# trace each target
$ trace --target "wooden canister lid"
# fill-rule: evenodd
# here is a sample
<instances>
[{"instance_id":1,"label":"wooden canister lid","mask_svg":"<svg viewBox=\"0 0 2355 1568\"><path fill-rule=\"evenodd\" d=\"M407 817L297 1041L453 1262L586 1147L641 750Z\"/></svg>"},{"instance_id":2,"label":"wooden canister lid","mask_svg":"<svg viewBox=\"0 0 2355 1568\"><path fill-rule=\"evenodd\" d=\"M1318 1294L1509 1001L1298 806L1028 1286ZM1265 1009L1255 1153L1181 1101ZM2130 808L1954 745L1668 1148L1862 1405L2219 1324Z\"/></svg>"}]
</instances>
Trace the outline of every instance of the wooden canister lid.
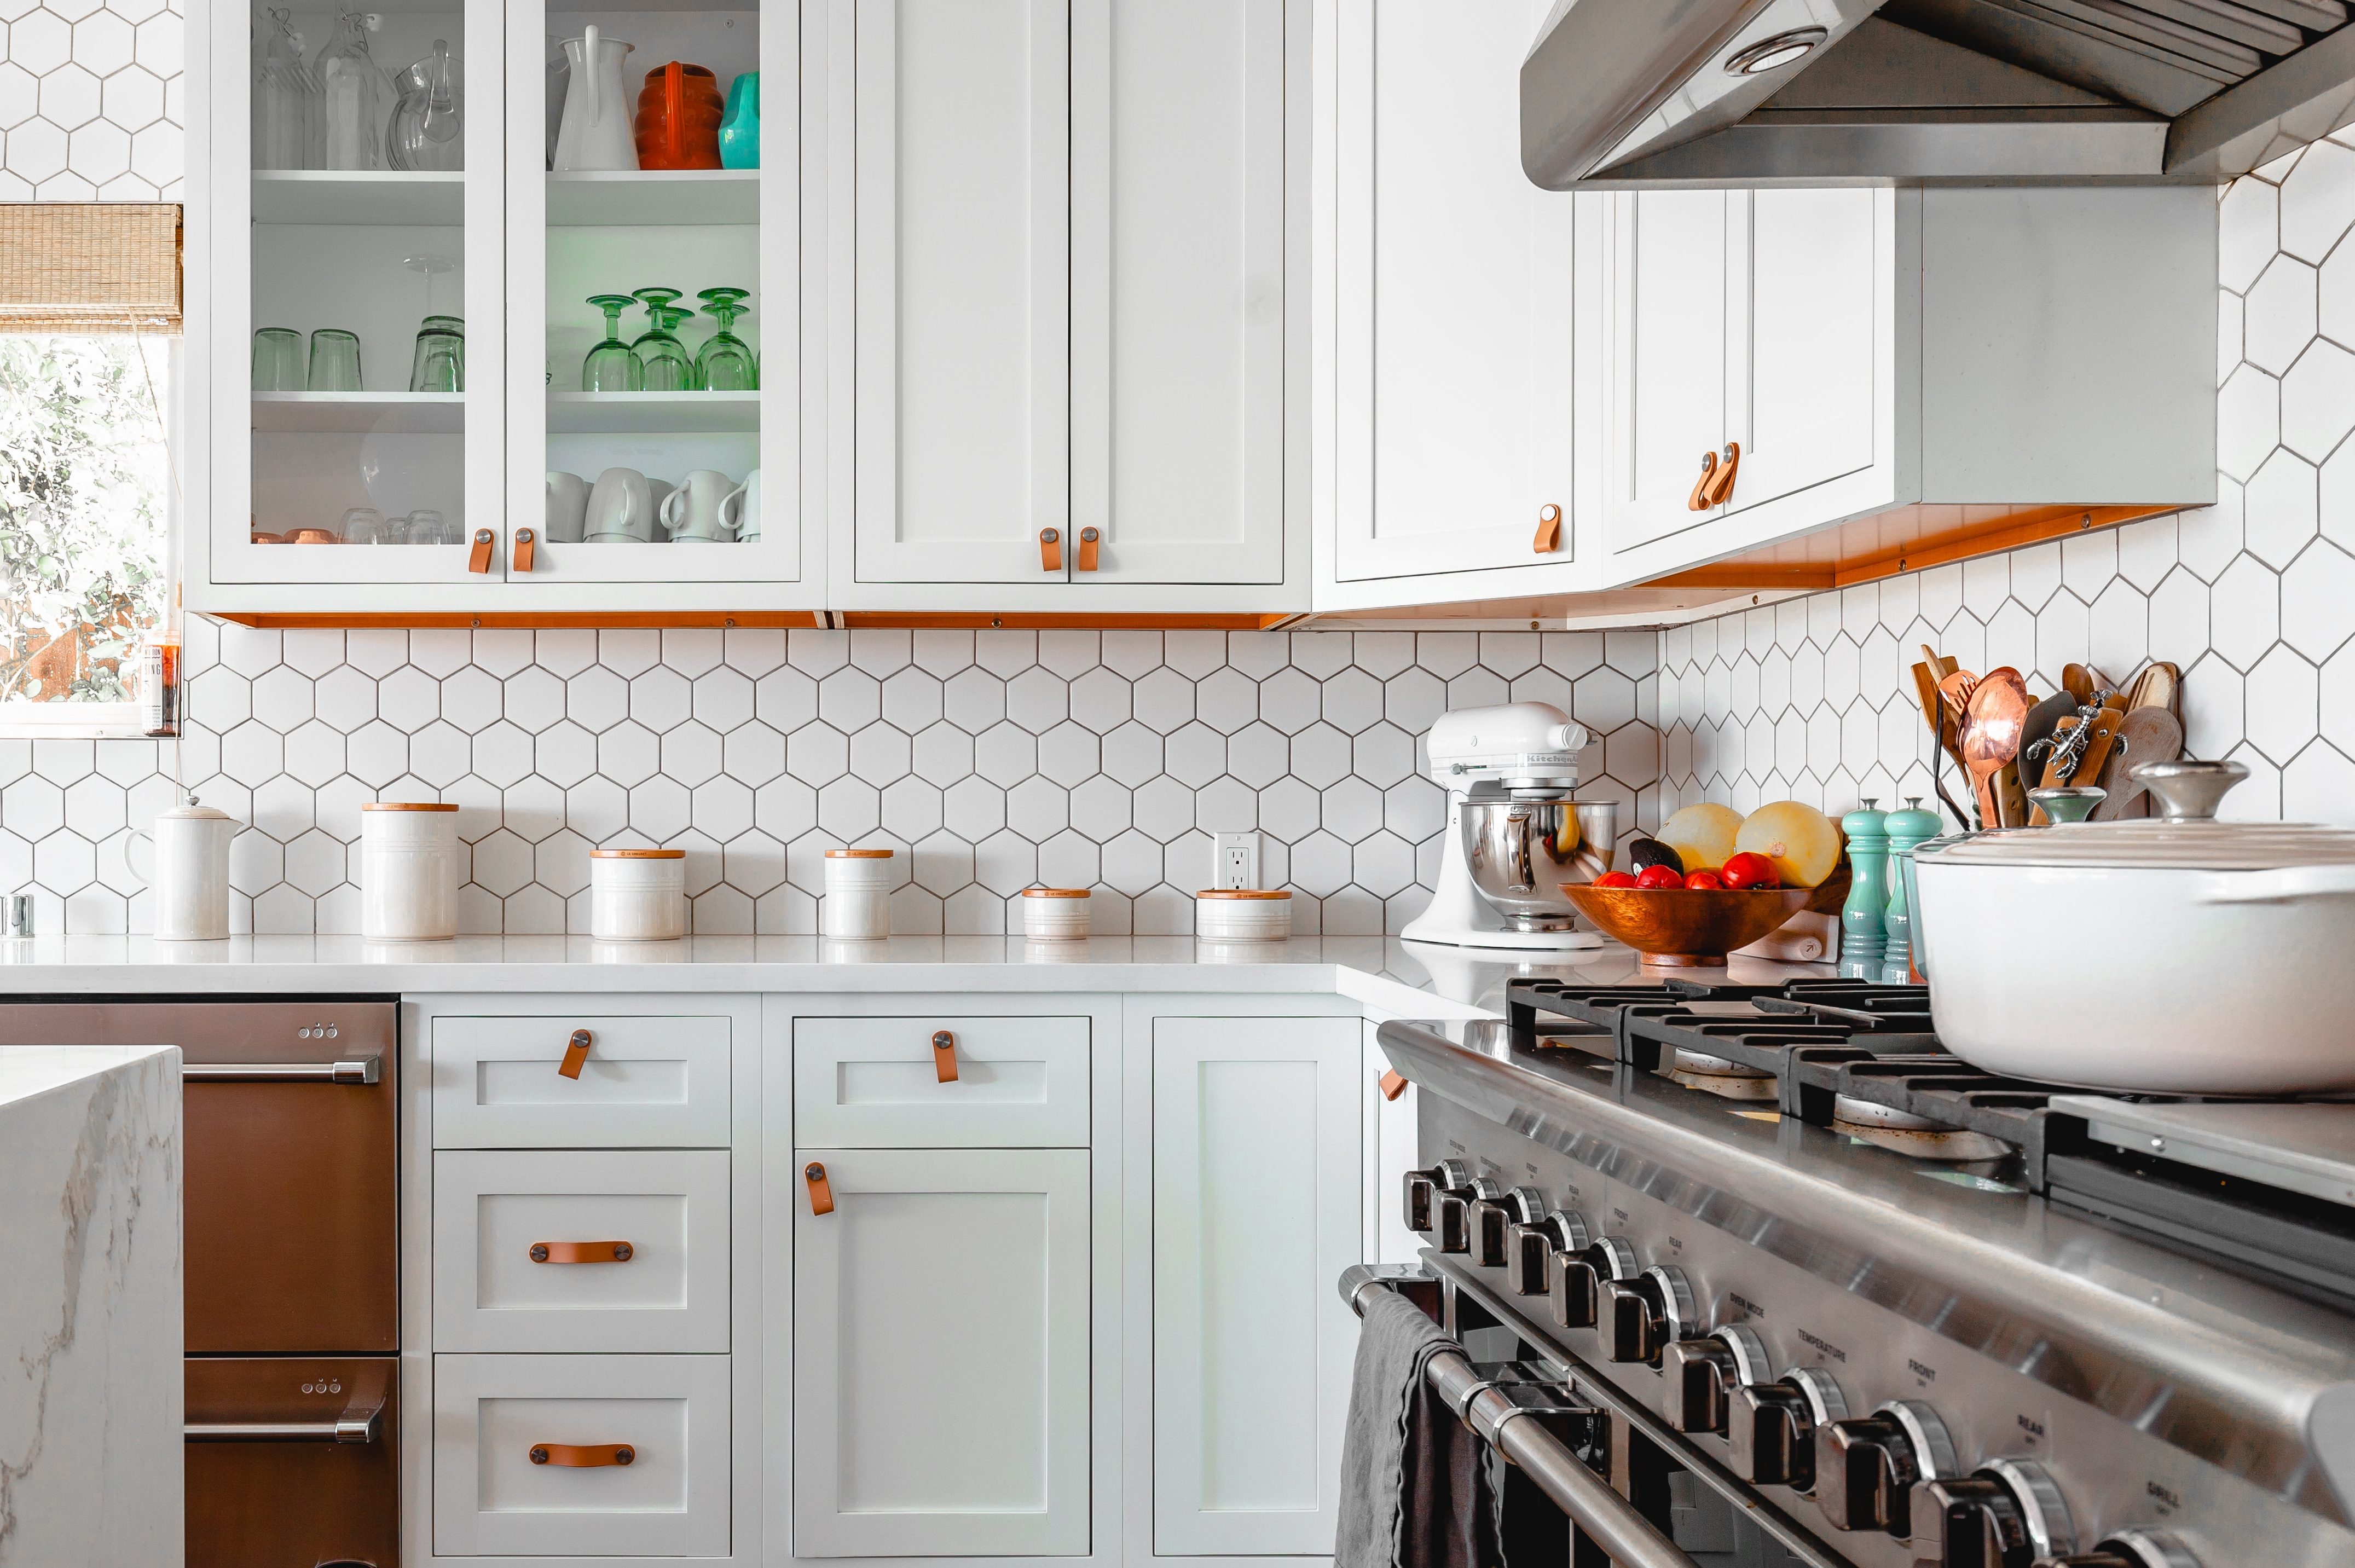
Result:
<instances>
[{"instance_id":1,"label":"wooden canister lid","mask_svg":"<svg viewBox=\"0 0 2355 1568\"><path fill-rule=\"evenodd\" d=\"M825 851L825 858L846 859L877 859L891 858L895 852L888 848L836 848Z\"/></svg>"},{"instance_id":2,"label":"wooden canister lid","mask_svg":"<svg viewBox=\"0 0 2355 1568\"><path fill-rule=\"evenodd\" d=\"M1028 898L1056 899L1083 899L1091 896L1088 889L1069 889L1040 887L1031 887L1021 890L1021 896Z\"/></svg>"},{"instance_id":3,"label":"wooden canister lid","mask_svg":"<svg viewBox=\"0 0 2355 1568\"><path fill-rule=\"evenodd\" d=\"M367 802L359 808L365 812L456 812L460 807L453 803L412 802Z\"/></svg>"},{"instance_id":4,"label":"wooden canister lid","mask_svg":"<svg viewBox=\"0 0 2355 1568\"><path fill-rule=\"evenodd\" d=\"M1292 895L1287 890L1212 889L1199 891L1195 897L1199 899L1231 900L1288 900Z\"/></svg>"},{"instance_id":5,"label":"wooden canister lid","mask_svg":"<svg viewBox=\"0 0 2355 1568\"><path fill-rule=\"evenodd\" d=\"M687 851L677 848L601 848L591 850L591 859L683 859Z\"/></svg>"}]
</instances>

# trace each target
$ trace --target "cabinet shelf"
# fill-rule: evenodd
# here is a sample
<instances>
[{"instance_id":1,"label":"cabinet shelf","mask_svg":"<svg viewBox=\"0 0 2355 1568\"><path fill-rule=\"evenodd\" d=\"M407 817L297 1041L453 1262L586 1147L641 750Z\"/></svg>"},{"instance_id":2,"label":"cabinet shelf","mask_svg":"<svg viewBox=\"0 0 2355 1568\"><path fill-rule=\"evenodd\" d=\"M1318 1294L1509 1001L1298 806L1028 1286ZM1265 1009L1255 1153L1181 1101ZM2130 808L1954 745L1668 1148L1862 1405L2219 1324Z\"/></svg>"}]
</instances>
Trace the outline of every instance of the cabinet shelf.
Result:
<instances>
[{"instance_id":1,"label":"cabinet shelf","mask_svg":"<svg viewBox=\"0 0 2355 1568\"><path fill-rule=\"evenodd\" d=\"M457 434L463 432L464 393L252 392L252 430L274 432L364 432Z\"/></svg>"},{"instance_id":2,"label":"cabinet shelf","mask_svg":"<svg viewBox=\"0 0 2355 1568\"><path fill-rule=\"evenodd\" d=\"M644 170L550 173L547 177L547 221L553 226L628 226L750 225L759 221L759 171L755 169Z\"/></svg>"},{"instance_id":3,"label":"cabinet shelf","mask_svg":"<svg viewBox=\"0 0 2355 1568\"><path fill-rule=\"evenodd\" d=\"M260 170L252 174L252 219L256 223L357 226L457 226L463 222L464 175L453 172L391 171Z\"/></svg>"},{"instance_id":4,"label":"cabinet shelf","mask_svg":"<svg viewBox=\"0 0 2355 1568\"><path fill-rule=\"evenodd\" d=\"M552 392L549 395L548 425L550 433L638 433L756 432L760 428L760 392Z\"/></svg>"}]
</instances>

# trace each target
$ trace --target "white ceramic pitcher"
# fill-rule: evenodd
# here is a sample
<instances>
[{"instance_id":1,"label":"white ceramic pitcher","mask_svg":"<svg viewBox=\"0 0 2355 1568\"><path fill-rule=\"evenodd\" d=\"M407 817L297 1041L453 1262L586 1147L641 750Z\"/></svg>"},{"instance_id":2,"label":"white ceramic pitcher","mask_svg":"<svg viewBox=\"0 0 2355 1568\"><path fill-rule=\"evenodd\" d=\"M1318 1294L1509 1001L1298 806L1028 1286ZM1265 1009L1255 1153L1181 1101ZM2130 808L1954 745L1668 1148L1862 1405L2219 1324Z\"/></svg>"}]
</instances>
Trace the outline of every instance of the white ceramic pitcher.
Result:
<instances>
[{"instance_id":1,"label":"white ceramic pitcher","mask_svg":"<svg viewBox=\"0 0 2355 1568\"><path fill-rule=\"evenodd\" d=\"M131 838L150 842L155 862L146 877L152 892L153 933L157 941L221 940L229 937L229 853L236 823L224 812L199 805L192 796L186 805L164 811L155 819L153 834L135 829Z\"/></svg>"},{"instance_id":2,"label":"white ceramic pitcher","mask_svg":"<svg viewBox=\"0 0 2355 1568\"><path fill-rule=\"evenodd\" d=\"M553 161L556 171L636 170L640 167L633 131L634 105L623 83L623 66L634 45L603 37L598 26L584 25L582 37L563 42L570 75Z\"/></svg>"}]
</instances>

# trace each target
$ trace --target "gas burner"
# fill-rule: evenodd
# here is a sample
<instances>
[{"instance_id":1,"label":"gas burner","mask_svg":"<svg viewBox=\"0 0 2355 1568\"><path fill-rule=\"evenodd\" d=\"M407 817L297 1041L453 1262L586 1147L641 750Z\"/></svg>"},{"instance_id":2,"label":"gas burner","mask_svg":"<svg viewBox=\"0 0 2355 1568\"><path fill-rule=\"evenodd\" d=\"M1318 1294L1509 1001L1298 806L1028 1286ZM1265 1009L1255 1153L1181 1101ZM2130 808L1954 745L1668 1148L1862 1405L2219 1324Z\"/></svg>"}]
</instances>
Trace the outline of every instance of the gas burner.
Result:
<instances>
[{"instance_id":1,"label":"gas burner","mask_svg":"<svg viewBox=\"0 0 2355 1568\"><path fill-rule=\"evenodd\" d=\"M1853 1095L1835 1095L1831 1129L1906 1157L1967 1163L1998 1162L2018 1152L2014 1145L1984 1133L1942 1125L1933 1119Z\"/></svg>"},{"instance_id":2,"label":"gas burner","mask_svg":"<svg viewBox=\"0 0 2355 1568\"><path fill-rule=\"evenodd\" d=\"M1663 1072L1678 1083L1727 1099L1746 1102L1773 1102L1780 1093L1774 1073L1698 1051L1679 1047Z\"/></svg>"}]
</instances>

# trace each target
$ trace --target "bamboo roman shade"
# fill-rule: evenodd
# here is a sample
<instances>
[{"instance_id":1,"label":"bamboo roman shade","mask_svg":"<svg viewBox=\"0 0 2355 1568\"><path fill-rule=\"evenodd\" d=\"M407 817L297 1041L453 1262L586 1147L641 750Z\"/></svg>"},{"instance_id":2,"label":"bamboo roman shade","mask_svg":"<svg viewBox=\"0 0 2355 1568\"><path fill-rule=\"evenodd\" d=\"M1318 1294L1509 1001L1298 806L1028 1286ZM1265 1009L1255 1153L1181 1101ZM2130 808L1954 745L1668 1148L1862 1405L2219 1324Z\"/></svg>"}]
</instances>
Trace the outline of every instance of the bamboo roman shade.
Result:
<instances>
[{"instance_id":1,"label":"bamboo roman shade","mask_svg":"<svg viewBox=\"0 0 2355 1568\"><path fill-rule=\"evenodd\" d=\"M102 203L0 203L0 332L96 334L133 332L177 334L182 327L181 208L176 204Z\"/></svg>"}]
</instances>

